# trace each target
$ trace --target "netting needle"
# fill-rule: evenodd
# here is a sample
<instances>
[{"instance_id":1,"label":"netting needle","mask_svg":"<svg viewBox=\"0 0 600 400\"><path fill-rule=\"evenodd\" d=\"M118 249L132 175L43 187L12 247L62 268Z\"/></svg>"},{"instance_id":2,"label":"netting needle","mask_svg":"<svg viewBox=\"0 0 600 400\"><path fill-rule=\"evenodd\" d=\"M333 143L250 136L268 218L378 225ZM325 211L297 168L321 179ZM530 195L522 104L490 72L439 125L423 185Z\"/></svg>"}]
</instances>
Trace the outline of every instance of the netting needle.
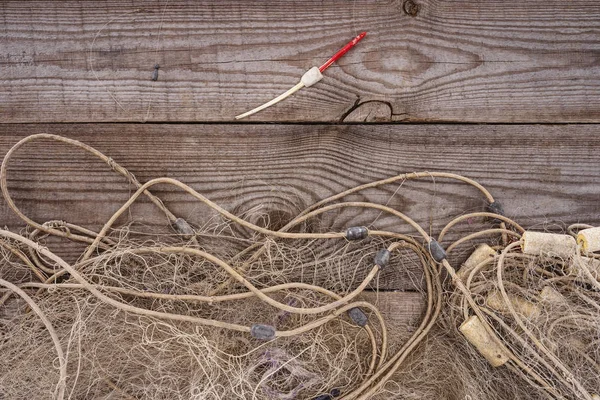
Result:
<instances>
[{"instance_id":1,"label":"netting needle","mask_svg":"<svg viewBox=\"0 0 600 400\"><path fill-rule=\"evenodd\" d=\"M313 67L307 71L296 85L280 95L266 103L249 111L234 117L238 120L254 114L271 106L287 98L304 87L309 87L315 84L323 78L322 74L329 66L335 62L345 54L361 40L365 37L366 32L362 32L343 47L322 65L319 67Z\"/></svg>"}]
</instances>

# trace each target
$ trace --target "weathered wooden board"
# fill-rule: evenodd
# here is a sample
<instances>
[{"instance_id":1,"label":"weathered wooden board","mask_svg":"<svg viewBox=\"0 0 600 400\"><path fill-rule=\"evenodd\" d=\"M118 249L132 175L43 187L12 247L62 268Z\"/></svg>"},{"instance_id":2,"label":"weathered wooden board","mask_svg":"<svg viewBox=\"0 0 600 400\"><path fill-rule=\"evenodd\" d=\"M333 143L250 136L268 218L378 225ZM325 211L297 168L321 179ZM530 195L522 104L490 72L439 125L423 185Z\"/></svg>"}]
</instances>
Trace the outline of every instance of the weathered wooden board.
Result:
<instances>
[{"instance_id":1,"label":"weathered wooden board","mask_svg":"<svg viewBox=\"0 0 600 400\"><path fill-rule=\"evenodd\" d=\"M13 144L26 135L43 132L60 134L86 142L113 158L143 181L162 176L178 178L227 209L258 224L270 219L271 227L276 228L312 203L356 185L406 172L429 170L455 172L477 180L488 188L504 206L507 214L526 227L561 230L571 223L582 222L600 225L600 127L596 125L511 125L489 126L465 125L351 125L345 126L301 125L51 124L0 124L0 154L5 154ZM9 188L18 206L35 221L59 219L75 222L91 229L98 229L129 197L133 189L106 165L77 149L42 141L22 147L9 166ZM451 219L464 213L483 210L486 203L478 191L464 184L442 179L424 179L399 183L349 196L347 200L376 202L386 204L410 216L435 235ZM358 224L415 234L395 218L355 209L327 213L316 222L322 229L339 230ZM154 190L176 214L199 226L209 223L212 212L180 190L162 184ZM390 289L410 289L420 285L420 266L409 258L382 274L378 287ZM128 216L148 226L165 225L166 221L146 199L141 199ZM15 231L24 225L1 201L0 222ZM454 240L481 227L481 222L474 220L456 227L447 239ZM66 246L62 251L72 258L81 250ZM462 257L470 250L470 245L458 250Z\"/></svg>"},{"instance_id":2,"label":"weathered wooden board","mask_svg":"<svg viewBox=\"0 0 600 400\"><path fill-rule=\"evenodd\" d=\"M392 291L381 292L365 291L360 295L359 300L367 301L375 305L379 310L388 324L388 329L393 333L390 337L395 336L398 338L402 336L401 332L406 332L418 326L424 313L426 304L426 297L419 293L415 292L390 292Z\"/></svg>"},{"instance_id":3,"label":"weathered wooden board","mask_svg":"<svg viewBox=\"0 0 600 400\"><path fill-rule=\"evenodd\" d=\"M1 2L0 15L2 34L0 40L0 122L224 121L231 121L235 115L263 103L295 84L305 70L321 63L356 34L367 30L367 38L328 71L325 80L278 106L253 117L249 121L429 121L498 122L600 122L600 64L600 3L594 0L468 1L407 0L375 1L221 1L132 0L127 2L109 1ZM161 65L158 82L150 81L156 62Z\"/></svg>"}]
</instances>

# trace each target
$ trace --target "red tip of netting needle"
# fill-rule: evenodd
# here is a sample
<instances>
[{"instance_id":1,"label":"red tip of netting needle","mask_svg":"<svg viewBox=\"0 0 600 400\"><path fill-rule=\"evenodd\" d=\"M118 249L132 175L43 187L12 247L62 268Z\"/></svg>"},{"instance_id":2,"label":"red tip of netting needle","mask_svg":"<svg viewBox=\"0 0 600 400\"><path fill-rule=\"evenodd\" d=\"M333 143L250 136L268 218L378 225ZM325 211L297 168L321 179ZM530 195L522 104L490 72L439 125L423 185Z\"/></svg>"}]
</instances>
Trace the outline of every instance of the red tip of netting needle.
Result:
<instances>
[{"instance_id":1,"label":"red tip of netting needle","mask_svg":"<svg viewBox=\"0 0 600 400\"><path fill-rule=\"evenodd\" d=\"M320 72L322 72L328 68L332 64L340 58L359 42L360 40L364 38L367 33L366 32L362 32L352 40L343 47L321 66L319 68Z\"/></svg>"}]
</instances>

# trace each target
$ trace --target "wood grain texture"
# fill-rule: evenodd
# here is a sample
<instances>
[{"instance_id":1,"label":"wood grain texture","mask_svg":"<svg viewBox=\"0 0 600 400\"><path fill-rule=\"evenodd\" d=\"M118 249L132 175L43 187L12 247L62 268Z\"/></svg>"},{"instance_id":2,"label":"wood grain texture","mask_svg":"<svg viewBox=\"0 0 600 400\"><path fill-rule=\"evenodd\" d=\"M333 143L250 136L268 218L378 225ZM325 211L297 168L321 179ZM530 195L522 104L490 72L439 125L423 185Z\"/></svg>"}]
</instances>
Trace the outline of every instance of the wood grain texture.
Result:
<instances>
[{"instance_id":1,"label":"wood grain texture","mask_svg":"<svg viewBox=\"0 0 600 400\"><path fill-rule=\"evenodd\" d=\"M594 0L468 1L414 0L418 7L415 17L407 14L402 0L380 1L239 1L110 1L1 2L0 9L2 35L0 61L0 122L220 121L231 121L233 116L265 102L294 85L305 70L321 63L361 30L369 33L360 44L326 72L325 80L275 107L252 117L249 121L341 121L347 116L352 121L574 122L599 122L600 80L600 3ZM156 63L161 65L157 82L150 80Z\"/></svg>"},{"instance_id":2,"label":"wood grain texture","mask_svg":"<svg viewBox=\"0 0 600 400\"><path fill-rule=\"evenodd\" d=\"M406 332L417 327L421 321L425 310L426 298L419 293L415 292L381 292L365 291L360 295L359 299L372 303L379 309L388 324L389 331L393 333L390 337L394 336L398 339L402 336L401 332Z\"/></svg>"},{"instance_id":3,"label":"wood grain texture","mask_svg":"<svg viewBox=\"0 0 600 400\"><path fill-rule=\"evenodd\" d=\"M5 154L13 144L26 135L45 132L59 134L82 141L97 148L134 173L142 182L163 176L179 179L227 209L253 222L276 228L316 201L360 184L407 172L428 170L454 172L478 180L504 205L507 215L527 228L564 230L568 224L580 222L600 225L600 138L598 125L554 126L520 125L481 126L471 125L350 125L346 126L300 125L55 124L0 124L0 154ZM75 222L91 229L98 229L129 198L132 188L104 164L75 149L43 141L21 148L9 166L9 188L18 206L35 221L59 219ZM349 196L348 201L370 201L386 204L412 217L427 230L435 234L451 219L464 213L483 210L486 203L478 191L464 184L441 179L403 182ZM354 224L415 234L395 218L357 209L346 209L325 214L314 222L322 230L342 230ZM209 225L214 214L178 189L163 185L154 190L177 215L198 226ZM413 289L421 284L420 266L405 253L400 261L384 272L378 282L382 289ZM148 227L166 224L166 220L149 201L141 199L126 218L136 219ZM0 204L0 222L14 231L24 226L2 200ZM444 245L487 224L477 220L471 220L453 230ZM61 249L66 257L74 258L83 249L68 246ZM473 247L474 242L457 249L456 260L464 258ZM363 273L370 265L368 259L357 273Z\"/></svg>"}]
</instances>

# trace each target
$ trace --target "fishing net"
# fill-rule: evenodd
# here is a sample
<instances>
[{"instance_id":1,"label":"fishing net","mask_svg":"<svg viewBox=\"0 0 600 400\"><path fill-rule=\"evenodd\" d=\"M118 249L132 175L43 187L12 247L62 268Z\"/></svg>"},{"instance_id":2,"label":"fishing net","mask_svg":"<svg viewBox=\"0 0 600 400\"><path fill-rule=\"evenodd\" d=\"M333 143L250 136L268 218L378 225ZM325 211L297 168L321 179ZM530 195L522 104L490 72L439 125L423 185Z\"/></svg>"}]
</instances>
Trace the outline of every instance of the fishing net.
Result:
<instances>
[{"instance_id":1,"label":"fishing net","mask_svg":"<svg viewBox=\"0 0 600 400\"><path fill-rule=\"evenodd\" d=\"M143 184L111 158L78 141L42 133L23 139L8 152L2 164L0 182L6 205L27 224L22 233L0 230L0 399L76 399L365 399L369 398L432 399L595 398L600 391L598 341L599 287L598 228L576 224L565 234L527 232L507 217L490 193L475 181L455 174L436 172L409 173L358 186L321 200L289 216L265 214L259 209L230 212L179 180L158 177ZM55 142L82 150L102 160L136 189L97 232L81 226L75 221L34 221L20 210L8 191L9 162L20 148L34 141ZM454 216L435 238L410 217L384 203L356 200L362 192L402 182L432 180L457 182L483 198L488 209ZM424 309L414 326L398 326L388 320L362 292L376 290L381 273L402 267L420 271L413 288L422 293ZM201 223L180 218L153 191L157 185L168 185L185 192L213 214ZM151 228L127 214L137 202L149 202L161 212L163 223ZM327 216L336 215L338 220L367 221L384 214L394 220L394 229L365 222L332 229ZM469 234L450 242L448 233L473 218L480 221ZM73 261L60 256L61 243L78 242L83 250ZM457 260L476 245L474 252L462 266ZM353 217L339 218L347 210Z\"/></svg>"}]
</instances>

